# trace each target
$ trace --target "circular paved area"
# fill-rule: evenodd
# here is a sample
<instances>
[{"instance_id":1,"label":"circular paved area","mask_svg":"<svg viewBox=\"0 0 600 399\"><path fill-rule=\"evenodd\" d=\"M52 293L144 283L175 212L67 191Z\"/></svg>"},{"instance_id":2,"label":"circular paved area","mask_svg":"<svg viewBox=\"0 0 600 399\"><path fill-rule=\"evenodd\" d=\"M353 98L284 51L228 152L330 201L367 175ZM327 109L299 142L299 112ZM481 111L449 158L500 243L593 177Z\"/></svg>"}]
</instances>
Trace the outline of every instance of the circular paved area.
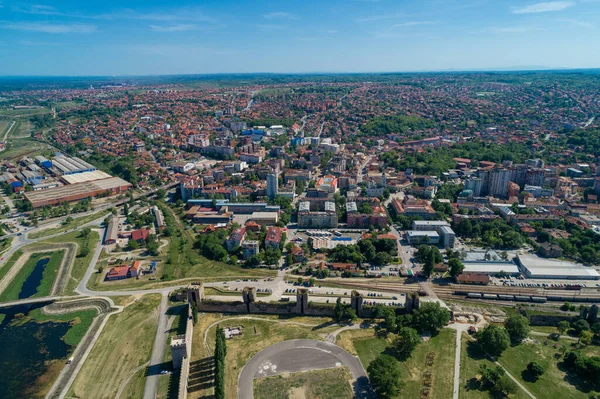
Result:
<instances>
[{"instance_id":1,"label":"circular paved area","mask_svg":"<svg viewBox=\"0 0 600 399\"><path fill-rule=\"evenodd\" d=\"M293 373L305 371L345 366L349 369L354 380L353 384L356 398L371 398L372 396L365 371L359 360L338 346L326 342L313 340L289 340L271 346L258 353L245 365L240 374L238 382L238 399L253 399L253 379L288 373Z\"/></svg>"}]
</instances>

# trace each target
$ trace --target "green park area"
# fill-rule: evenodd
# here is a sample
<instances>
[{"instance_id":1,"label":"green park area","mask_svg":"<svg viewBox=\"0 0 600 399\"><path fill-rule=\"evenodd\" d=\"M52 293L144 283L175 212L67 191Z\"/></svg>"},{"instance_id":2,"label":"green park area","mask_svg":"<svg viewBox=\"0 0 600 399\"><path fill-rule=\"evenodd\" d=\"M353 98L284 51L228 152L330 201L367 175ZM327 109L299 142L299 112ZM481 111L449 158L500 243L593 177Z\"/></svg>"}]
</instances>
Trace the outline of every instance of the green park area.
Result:
<instances>
[{"instance_id":1,"label":"green park area","mask_svg":"<svg viewBox=\"0 0 600 399\"><path fill-rule=\"evenodd\" d=\"M84 229L81 231L76 231L55 237L43 242L44 243L52 243L56 244L67 243L75 243L78 248L71 270L71 278L69 280L65 290L62 294L70 295L83 277L89 265L94 254L95 247L100 239L98 231Z\"/></svg>"},{"instance_id":2,"label":"green park area","mask_svg":"<svg viewBox=\"0 0 600 399\"><path fill-rule=\"evenodd\" d=\"M396 398L419 398L423 389L427 389L429 393L429 398L448 398L452 396L453 384L455 330L444 329L430 339L417 345L410 357L399 363L402 386L400 393ZM385 338L376 337L372 329L365 331L346 331L339 335L338 343L351 353L357 354L365 369L381 354L391 353L390 347L396 337L392 334Z\"/></svg>"},{"instance_id":3,"label":"green park area","mask_svg":"<svg viewBox=\"0 0 600 399\"><path fill-rule=\"evenodd\" d=\"M84 225L93 221L104 217L108 215L111 211L106 210L95 213L81 217L76 218L68 217L61 225L57 227L41 229L29 234L28 238L33 239L40 238L54 235L64 233L70 230L78 228Z\"/></svg>"},{"instance_id":4,"label":"green park area","mask_svg":"<svg viewBox=\"0 0 600 399\"><path fill-rule=\"evenodd\" d=\"M94 398L115 398L120 391L122 398L142 398L145 379L144 366L149 361L157 327L158 307L160 300L160 295L146 295L136 302L128 306L120 313L111 316L99 338L70 389L68 396L76 398L88 398L92 391Z\"/></svg>"},{"instance_id":5,"label":"green park area","mask_svg":"<svg viewBox=\"0 0 600 399\"><path fill-rule=\"evenodd\" d=\"M271 377L261 378L254 381L254 397L264 399L284 399L300 397L307 398L334 399L349 399L353 397L353 392L351 384L349 382L352 378L347 368L342 367L332 369L318 370Z\"/></svg>"},{"instance_id":6,"label":"green park area","mask_svg":"<svg viewBox=\"0 0 600 399\"><path fill-rule=\"evenodd\" d=\"M23 266L15 276L11 282L0 295L0 302L4 302L27 298L43 297L50 295L54 283L61 263L65 254L64 250L59 251L43 253L35 253L31 254ZM45 263L45 266L38 266L38 263ZM41 268L36 270L36 266ZM6 264L5 268L10 265Z\"/></svg>"}]
</instances>

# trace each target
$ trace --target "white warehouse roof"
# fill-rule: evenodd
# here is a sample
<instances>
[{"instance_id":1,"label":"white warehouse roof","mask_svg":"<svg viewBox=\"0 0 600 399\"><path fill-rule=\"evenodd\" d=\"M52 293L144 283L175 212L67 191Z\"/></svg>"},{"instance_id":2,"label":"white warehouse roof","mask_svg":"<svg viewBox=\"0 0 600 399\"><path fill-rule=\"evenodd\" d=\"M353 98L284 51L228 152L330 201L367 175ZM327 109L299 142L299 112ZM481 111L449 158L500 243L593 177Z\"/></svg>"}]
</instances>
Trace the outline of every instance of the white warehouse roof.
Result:
<instances>
[{"instance_id":1,"label":"white warehouse roof","mask_svg":"<svg viewBox=\"0 0 600 399\"><path fill-rule=\"evenodd\" d=\"M520 273L518 266L511 262L487 262L464 262L464 268L463 273L490 274L488 275L498 274L519 275Z\"/></svg>"},{"instance_id":2,"label":"white warehouse roof","mask_svg":"<svg viewBox=\"0 0 600 399\"><path fill-rule=\"evenodd\" d=\"M577 279L600 279L600 275L595 269L571 262L552 259L547 259L541 258L535 255L524 254L518 256L519 261L528 276L534 278L554 278Z\"/></svg>"}]
</instances>

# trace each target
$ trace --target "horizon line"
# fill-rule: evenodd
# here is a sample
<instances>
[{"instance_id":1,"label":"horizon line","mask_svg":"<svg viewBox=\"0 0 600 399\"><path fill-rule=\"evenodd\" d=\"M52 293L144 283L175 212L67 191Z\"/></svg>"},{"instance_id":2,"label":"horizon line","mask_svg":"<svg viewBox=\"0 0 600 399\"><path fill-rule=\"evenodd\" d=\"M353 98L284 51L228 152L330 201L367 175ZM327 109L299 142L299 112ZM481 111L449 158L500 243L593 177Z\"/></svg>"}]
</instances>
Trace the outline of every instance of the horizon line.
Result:
<instances>
[{"instance_id":1,"label":"horizon line","mask_svg":"<svg viewBox=\"0 0 600 399\"><path fill-rule=\"evenodd\" d=\"M600 67L583 67L579 68L559 67L549 67L537 66L532 68L524 67L501 67L474 69L443 69L435 70L377 71L367 71L357 72L341 71L335 72L331 71L295 72L220 72L198 73L152 74L114 74L98 75L94 74L72 75L40 75L36 74L26 75L0 75L0 79L3 78L119 78L166 77L189 76L232 76L241 75L245 76L254 75L358 75L410 74L445 73L474 73L497 72L555 72L600 70Z\"/></svg>"}]
</instances>

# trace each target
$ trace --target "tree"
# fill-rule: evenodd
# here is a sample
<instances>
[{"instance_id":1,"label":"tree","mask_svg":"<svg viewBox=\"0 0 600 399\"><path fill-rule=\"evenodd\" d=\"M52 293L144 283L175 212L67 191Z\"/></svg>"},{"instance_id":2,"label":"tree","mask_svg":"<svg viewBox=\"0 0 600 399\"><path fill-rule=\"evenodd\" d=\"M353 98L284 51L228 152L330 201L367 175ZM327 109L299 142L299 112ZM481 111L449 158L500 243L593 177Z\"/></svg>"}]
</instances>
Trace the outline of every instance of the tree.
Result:
<instances>
[{"instance_id":1,"label":"tree","mask_svg":"<svg viewBox=\"0 0 600 399\"><path fill-rule=\"evenodd\" d=\"M505 321L504 326L510 337L513 342L519 343L528 336L530 331L529 320L525 317L519 314L508 317Z\"/></svg>"},{"instance_id":2,"label":"tree","mask_svg":"<svg viewBox=\"0 0 600 399\"><path fill-rule=\"evenodd\" d=\"M401 378L401 372L397 361L391 356L385 354L381 354L376 358L374 359L368 367L367 370L370 382L373 389L379 398L384 399L395 397L399 394L402 385Z\"/></svg>"},{"instance_id":3,"label":"tree","mask_svg":"<svg viewBox=\"0 0 600 399\"><path fill-rule=\"evenodd\" d=\"M371 263L376 266L384 266L391 263L393 259L391 255L389 253L383 252L379 252L372 258Z\"/></svg>"},{"instance_id":4,"label":"tree","mask_svg":"<svg viewBox=\"0 0 600 399\"><path fill-rule=\"evenodd\" d=\"M413 317L416 328L421 332L437 333L442 328L450 321L450 312L446 309L441 307L438 302L426 302L421 305L419 309L414 312Z\"/></svg>"},{"instance_id":5,"label":"tree","mask_svg":"<svg viewBox=\"0 0 600 399\"><path fill-rule=\"evenodd\" d=\"M464 266L460 260L456 258L450 258L448 262L450 275L454 277L460 274L464 270Z\"/></svg>"},{"instance_id":6,"label":"tree","mask_svg":"<svg viewBox=\"0 0 600 399\"><path fill-rule=\"evenodd\" d=\"M129 251L139 249L139 243L135 240L131 239L128 241L127 248Z\"/></svg>"},{"instance_id":7,"label":"tree","mask_svg":"<svg viewBox=\"0 0 600 399\"><path fill-rule=\"evenodd\" d=\"M581 332L579 342L583 345L588 345L591 343L594 334L590 331L588 330L584 330L582 331Z\"/></svg>"},{"instance_id":8,"label":"tree","mask_svg":"<svg viewBox=\"0 0 600 399\"><path fill-rule=\"evenodd\" d=\"M341 299L341 297L338 297L336 301L336 304L334 310L334 320L338 321L337 322L341 321L341 320L343 316L343 305Z\"/></svg>"},{"instance_id":9,"label":"tree","mask_svg":"<svg viewBox=\"0 0 600 399\"><path fill-rule=\"evenodd\" d=\"M489 325L478 334L477 341L480 347L486 352L493 356L498 357L510 346L510 338L505 328L494 325Z\"/></svg>"},{"instance_id":10,"label":"tree","mask_svg":"<svg viewBox=\"0 0 600 399\"><path fill-rule=\"evenodd\" d=\"M561 335L562 335L567 331L570 329L570 324L568 321L564 320L562 321L561 321L557 324L557 328Z\"/></svg>"},{"instance_id":11,"label":"tree","mask_svg":"<svg viewBox=\"0 0 600 399\"><path fill-rule=\"evenodd\" d=\"M259 255L253 255L245 261L244 266L244 267L249 268L254 268L260 265L261 261L261 259Z\"/></svg>"},{"instance_id":12,"label":"tree","mask_svg":"<svg viewBox=\"0 0 600 399\"><path fill-rule=\"evenodd\" d=\"M534 361L531 361L526 367L527 372L532 376L534 380L538 380L540 376L544 374L545 370L540 364Z\"/></svg>"},{"instance_id":13,"label":"tree","mask_svg":"<svg viewBox=\"0 0 600 399\"><path fill-rule=\"evenodd\" d=\"M579 319L574 322L571 325L577 335L580 335L582 331L585 331L590 330L590 326L588 322L583 319Z\"/></svg>"},{"instance_id":14,"label":"tree","mask_svg":"<svg viewBox=\"0 0 600 399\"><path fill-rule=\"evenodd\" d=\"M404 359L409 358L413 351L421 341L421 338L416 330L412 328L408 327L401 327L398 331L398 335L392 344L393 350L398 358L401 360Z\"/></svg>"}]
</instances>

